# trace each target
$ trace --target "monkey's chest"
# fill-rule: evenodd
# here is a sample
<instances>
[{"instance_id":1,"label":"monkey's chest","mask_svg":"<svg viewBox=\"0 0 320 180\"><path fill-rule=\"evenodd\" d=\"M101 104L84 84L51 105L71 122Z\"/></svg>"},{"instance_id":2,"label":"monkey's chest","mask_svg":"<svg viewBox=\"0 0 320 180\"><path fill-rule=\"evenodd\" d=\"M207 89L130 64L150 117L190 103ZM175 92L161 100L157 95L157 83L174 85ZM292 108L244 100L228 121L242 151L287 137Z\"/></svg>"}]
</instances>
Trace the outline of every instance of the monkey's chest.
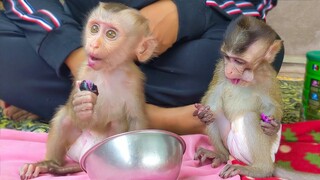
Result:
<instances>
[{"instance_id":1,"label":"monkey's chest","mask_svg":"<svg viewBox=\"0 0 320 180\"><path fill-rule=\"evenodd\" d=\"M118 88L105 88L99 95L97 101L95 112L96 113L98 117L103 118L106 123L114 121L119 122L121 122L118 124L123 124L126 117L126 104L128 100L129 102L128 96L125 91L117 89ZM120 127L115 127L113 128L120 129L124 129ZM114 126L112 122L110 125ZM99 108L98 106L102 107L104 108Z\"/></svg>"},{"instance_id":2,"label":"monkey's chest","mask_svg":"<svg viewBox=\"0 0 320 180\"><path fill-rule=\"evenodd\" d=\"M132 100L132 96L136 93L134 93L133 89L132 92L130 86L126 85L126 83L122 80L117 81L111 80L106 80L103 82L99 83L99 95L97 98L97 104L101 105L106 108L102 108L102 112L106 113L110 115L114 114L118 114L123 111L125 106L127 102Z\"/></svg>"},{"instance_id":3,"label":"monkey's chest","mask_svg":"<svg viewBox=\"0 0 320 180\"><path fill-rule=\"evenodd\" d=\"M255 112L259 113L261 107L261 103L260 96L254 92L252 91L246 90L238 91L240 90L235 90L233 91L227 91L223 94L222 99L222 108L227 115L237 115L244 114L247 112Z\"/></svg>"}]
</instances>

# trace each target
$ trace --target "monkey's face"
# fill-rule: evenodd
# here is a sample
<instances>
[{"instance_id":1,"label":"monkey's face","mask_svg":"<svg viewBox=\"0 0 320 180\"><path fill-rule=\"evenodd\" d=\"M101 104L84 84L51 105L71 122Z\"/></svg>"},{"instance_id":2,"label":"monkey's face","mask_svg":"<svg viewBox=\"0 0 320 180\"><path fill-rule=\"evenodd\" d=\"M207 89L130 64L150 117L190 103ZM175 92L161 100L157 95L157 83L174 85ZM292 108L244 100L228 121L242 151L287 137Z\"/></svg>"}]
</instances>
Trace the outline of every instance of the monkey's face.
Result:
<instances>
[{"instance_id":1,"label":"monkey's face","mask_svg":"<svg viewBox=\"0 0 320 180\"><path fill-rule=\"evenodd\" d=\"M250 85L250 83L254 81L254 72L264 59L264 58L267 48L263 42L258 41L254 43L243 53L239 54L235 54L231 51L226 50L222 48L221 50L222 52L224 63L224 72L226 77L232 84L237 85L245 86Z\"/></svg>"},{"instance_id":2,"label":"monkey's face","mask_svg":"<svg viewBox=\"0 0 320 180\"><path fill-rule=\"evenodd\" d=\"M84 42L84 46L88 56L88 66L95 70L106 69L104 68L111 69L116 67L124 61L117 61L114 59L125 59L129 56L134 56L127 52L132 52L130 45L135 38L127 35L124 29L125 28L121 28L120 22L116 22L111 20L109 21L102 21L98 19L93 18L88 21L85 32Z\"/></svg>"},{"instance_id":3,"label":"monkey's face","mask_svg":"<svg viewBox=\"0 0 320 180\"><path fill-rule=\"evenodd\" d=\"M223 55L224 61L224 72L227 79L230 80L231 83L235 85L239 85L243 84L248 81L248 82L252 81L253 77L253 75L250 68L248 68L248 63L247 61L240 58L231 54L225 54Z\"/></svg>"}]
</instances>

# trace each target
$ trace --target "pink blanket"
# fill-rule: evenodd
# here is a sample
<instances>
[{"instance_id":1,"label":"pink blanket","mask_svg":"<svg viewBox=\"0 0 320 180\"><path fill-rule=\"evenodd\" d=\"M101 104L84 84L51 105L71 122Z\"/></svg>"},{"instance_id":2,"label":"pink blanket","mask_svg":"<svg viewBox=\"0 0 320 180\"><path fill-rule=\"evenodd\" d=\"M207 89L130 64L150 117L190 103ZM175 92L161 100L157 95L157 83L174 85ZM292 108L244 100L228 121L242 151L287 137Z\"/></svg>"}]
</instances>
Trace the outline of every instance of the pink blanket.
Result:
<instances>
[{"instance_id":1,"label":"pink blanket","mask_svg":"<svg viewBox=\"0 0 320 180\"><path fill-rule=\"evenodd\" d=\"M39 133L18 131L16 130L0 129L0 180L15 180L19 179L18 169L25 163L35 162L43 159L45 152L45 144L47 137L47 133ZM218 175L220 171L223 167L223 165L215 169L211 168L210 164L199 166L197 161L194 161L193 158L196 148L200 145L204 147L210 147L207 136L201 135L188 135L186 136L182 136L186 143L187 147L186 151L183 157L183 162L179 177L178 179L181 180L186 179L191 180L207 180L220 179ZM49 179L88 180L89 179L86 173L83 172L79 173L73 174L66 177L58 177L47 174L42 175L36 179L38 180ZM230 179L239 180L240 176L236 176Z\"/></svg>"}]
</instances>

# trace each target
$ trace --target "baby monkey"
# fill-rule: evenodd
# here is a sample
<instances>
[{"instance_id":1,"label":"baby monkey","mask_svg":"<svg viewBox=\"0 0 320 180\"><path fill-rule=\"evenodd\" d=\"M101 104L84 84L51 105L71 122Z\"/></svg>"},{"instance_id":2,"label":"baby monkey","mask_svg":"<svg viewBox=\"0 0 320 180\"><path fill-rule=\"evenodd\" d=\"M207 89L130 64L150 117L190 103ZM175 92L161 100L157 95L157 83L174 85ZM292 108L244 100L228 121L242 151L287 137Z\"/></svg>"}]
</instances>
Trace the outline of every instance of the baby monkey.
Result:
<instances>
[{"instance_id":1,"label":"baby monkey","mask_svg":"<svg viewBox=\"0 0 320 180\"><path fill-rule=\"evenodd\" d=\"M208 90L200 103L195 105L197 109L194 114L203 122L207 124L206 131L214 147L213 151L202 148L198 149L194 157L202 163L207 159L212 159L212 167L217 167L229 160L229 155L238 160L248 165L246 166L227 164L222 170L219 175L223 178L228 178L237 175L244 175L252 177L269 177L274 175L285 178L300 179L310 179L319 178L319 176L307 174L300 175L296 172L289 172L279 168L275 168L275 155L279 146L281 132L270 134L264 132L265 128L260 128L261 118L265 120L264 124L276 124L276 120L281 120L283 114L281 93L275 71L272 65L276 55L283 45L282 41L277 39L277 35L275 31L264 22L253 17L247 16L240 16L229 25L226 31L223 43L221 47L221 52L223 57L216 67L213 78Z\"/></svg>"},{"instance_id":2,"label":"baby monkey","mask_svg":"<svg viewBox=\"0 0 320 180\"><path fill-rule=\"evenodd\" d=\"M83 40L83 45L87 54L87 61L79 70L75 78L74 87L67 103L58 110L51 121L51 127L48 135L46 156L44 160L36 163L26 164L21 168L20 173L21 179L28 179L36 177L41 173L49 173L57 175L62 175L82 171L78 163L70 165L66 165L66 154L75 161L79 161L84 153L91 147L97 143L110 136L132 130L143 129L147 127L147 122L145 113L144 80L144 76L134 61L145 62L153 56L157 44L151 33L147 19L142 16L138 11L121 4L113 3L100 3L89 15L84 31ZM83 81L80 86L80 81Z\"/></svg>"}]
</instances>

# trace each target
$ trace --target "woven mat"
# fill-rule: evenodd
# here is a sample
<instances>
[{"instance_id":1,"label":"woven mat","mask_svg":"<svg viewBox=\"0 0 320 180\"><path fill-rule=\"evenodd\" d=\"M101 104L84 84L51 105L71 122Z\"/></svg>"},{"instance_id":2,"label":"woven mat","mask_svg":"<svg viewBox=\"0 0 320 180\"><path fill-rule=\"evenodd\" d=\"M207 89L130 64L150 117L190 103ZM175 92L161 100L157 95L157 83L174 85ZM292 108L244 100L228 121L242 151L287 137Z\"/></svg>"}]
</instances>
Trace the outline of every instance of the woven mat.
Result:
<instances>
[{"instance_id":1,"label":"woven mat","mask_svg":"<svg viewBox=\"0 0 320 180\"><path fill-rule=\"evenodd\" d=\"M301 121L300 115L302 106L302 95L303 91L304 81L303 79L295 79L283 77L278 77L280 81L280 85L282 96L284 112L284 117L283 115L282 123L292 123Z\"/></svg>"}]
</instances>

